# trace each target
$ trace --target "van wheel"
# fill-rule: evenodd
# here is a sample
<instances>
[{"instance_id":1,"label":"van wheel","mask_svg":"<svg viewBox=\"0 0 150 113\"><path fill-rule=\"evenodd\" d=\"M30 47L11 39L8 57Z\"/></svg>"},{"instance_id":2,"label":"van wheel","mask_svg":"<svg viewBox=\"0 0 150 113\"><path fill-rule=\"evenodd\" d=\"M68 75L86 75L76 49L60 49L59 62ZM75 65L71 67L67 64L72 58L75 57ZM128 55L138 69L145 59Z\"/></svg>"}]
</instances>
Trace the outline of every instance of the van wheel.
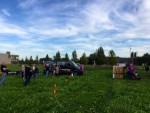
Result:
<instances>
[{"instance_id":1,"label":"van wheel","mask_svg":"<svg viewBox=\"0 0 150 113\"><path fill-rule=\"evenodd\" d=\"M76 72L74 72L73 75L78 75L78 73Z\"/></svg>"}]
</instances>

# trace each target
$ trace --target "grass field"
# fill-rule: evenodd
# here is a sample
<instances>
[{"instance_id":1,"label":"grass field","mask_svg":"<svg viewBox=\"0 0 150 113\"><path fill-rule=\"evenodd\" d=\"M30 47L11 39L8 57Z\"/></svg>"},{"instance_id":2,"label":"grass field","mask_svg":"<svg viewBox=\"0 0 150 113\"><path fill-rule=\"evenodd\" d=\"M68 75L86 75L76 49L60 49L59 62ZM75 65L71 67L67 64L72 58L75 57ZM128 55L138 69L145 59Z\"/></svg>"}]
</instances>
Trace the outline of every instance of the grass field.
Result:
<instances>
[{"instance_id":1,"label":"grass field","mask_svg":"<svg viewBox=\"0 0 150 113\"><path fill-rule=\"evenodd\" d=\"M144 71L137 68L137 72L138 72L142 75L142 79L140 80L116 79L112 79L112 67L103 67L95 66L97 67L86 66L85 73L83 76L75 76L71 77L67 75L63 75L56 77L52 76L46 77L42 74L39 75L37 80L34 81L32 77L29 86L23 87L23 81L20 76L8 75L6 79L5 87L0 87L0 113L150 113L150 79L146 77ZM11 65L7 67L12 70L17 70L19 69L18 65ZM56 89L56 93L52 93L54 89ZM56 84L56 87L53 85Z\"/></svg>"}]
</instances>

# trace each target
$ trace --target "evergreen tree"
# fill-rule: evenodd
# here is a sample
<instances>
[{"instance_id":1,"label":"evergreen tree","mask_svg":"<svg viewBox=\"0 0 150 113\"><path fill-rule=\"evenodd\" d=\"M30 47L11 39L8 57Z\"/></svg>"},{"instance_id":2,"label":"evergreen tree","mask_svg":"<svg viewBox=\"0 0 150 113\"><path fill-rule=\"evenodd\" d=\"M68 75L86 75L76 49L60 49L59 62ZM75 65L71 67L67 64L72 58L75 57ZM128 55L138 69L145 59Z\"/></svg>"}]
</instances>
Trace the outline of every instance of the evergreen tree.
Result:
<instances>
[{"instance_id":1,"label":"evergreen tree","mask_svg":"<svg viewBox=\"0 0 150 113\"><path fill-rule=\"evenodd\" d=\"M55 60L61 60L61 56L59 50L56 54Z\"/></svg>"},{"instance_id":2,"label":"evergreen tree","mask_svg":"<svg viewBox=\"0 0 150 113\"><path fill-rule=\"evenodd\" d=\"M39 61L38 56L38 54L35 59L35 63L38 64Z\"/></svg>"},{"instance_id":3,"label":"evergreen tree","mask_svg":"<svg viewBox=\"0 0 150 113\"><path fill-rule=\"evenodd\" d=\"M115 52L112 50L110 50L109 53L108 57L108 61L110 65L113 65L117 63L117 60Z\"/></svg>"},{"instance_id":4,"label":"evergreen tree","mask_svg":"<svg viewBox=\"0 0 150 113\"><path fill-rule=\"evenodd\" d=\"M24 64L25 62L23 58L19 61L20 64Z\"/></svg>"},{"instance_id":5,"label":"evergreen tree","mask_svg":"<svg viewBox=\"0 0 150 113\"><path fill-rule=\"evenodd\" d=\"M93 65L95 64L95 54L90 54L88 60L88 64Z\"/></svg>"},{"instance_id":6,"label":"evergreen tree","mask_svg":"<svg viewBox=\"0 0 150 113\"><path fill-rule=\"evenodd\" d=\"M31 55L30 58L29 63L32 64L33 64L33 59Z\"/></svg>"},{"instance_id":7,"label":"evergreen tree","mask_svg":"<svg viewBox=\"0 0 150 113\"><path fill-rule=\"evenodd\" d=\"M96 64L101 65L102 65L106 63L106 59L103 48L101 47L99 48L98 49L95 54L96 59L95 57L96 63Z\"/></svg>"},{"instance_id":8,"label":"evergreen tree","mask_svg":"<svg viewBox=\"0 0 150 113\"><path fill-rule=\"evenodd\" d=\"M65 60L68 61L69 59L69 57L67 53L65 55Z\"/></svg>"},{"instance_id":9,"label":"evergreen tree","mask_svg":"<svg viewBox=\"0 0 150 113\"><path fill-rule=\"evenodd\" d=\"M136 58L137 54L136 52L131 52L131 56L132 64L134 63L134 58Z\"/></svg>"},{"instance_id":10,"label":"evergreen tree","mask_svg":"<svg viewBox=\"0 0 150 113\"><path fill-rule=\"evenodd\" d=\"M28 58L27 57L26 55L25 62L27 65L29 62Z\"/></svg>"},{"instance_id":11,"label":"evergreen tree","mask_svg":"<svg viewBox=\"0 0 150 113\"><path fill-rule=\"evenodd\" d=\"M80 58L80 63L86 65L87 64L87 60L86 55L84 52L83 54Z\"/></svg>"},{"instance_id":12,"label":"evergreen tree","mask_svg":"<svg viewBox=\"0 0 150 113\"><path fill-rule=\"evenodd\" d=\"M50 59L48 53L45 58L46 62L47 61Z\"/></svg>"},{"instance_id":13,"label":"evergreen tree","mask_svg":"<svg viewBox=\"0 0 150 113\"><path fill-rule=\"evenodd\" d=\"M147 64L148 65L150 65L150 54L148 53L147 53L142 56L143 62Z\"/></svg>"},{"instance_id":14,"label":"evergreen tree","mask_svg":"<svg viewBox=\"0 0 150 113\"><path fill-rule=\"evenodd\" d=\"M75 49L72 53L72 60L77 63L78 61L76 50Z\"/></svg>"},{"instance_id":15,"label":"evergreen tree","mask_svg":"<svg viewBox=\"0 0 150 113\"><path fill-rule=\"evenodd\" d=\"M53 56L53 59L56 60L56 56Z\"/></svg>"}]
</instances>

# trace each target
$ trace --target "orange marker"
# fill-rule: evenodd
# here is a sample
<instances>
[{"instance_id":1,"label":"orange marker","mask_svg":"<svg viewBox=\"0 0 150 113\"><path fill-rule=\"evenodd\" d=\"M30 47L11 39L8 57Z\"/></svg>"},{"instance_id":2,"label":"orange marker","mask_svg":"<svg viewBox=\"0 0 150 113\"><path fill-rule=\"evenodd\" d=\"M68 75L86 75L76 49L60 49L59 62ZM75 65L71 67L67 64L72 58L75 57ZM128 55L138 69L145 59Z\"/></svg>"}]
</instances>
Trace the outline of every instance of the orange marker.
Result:
<instances>
[{"instance_id":1,"label":"orange marker","mask_svg":"<svg viewBox=\"0 0 150 113\"><path fill-rule=\"evenodd\" d=\"M56 87L56 84L54 84L54 87Z\"/></svg>"},{"instance_id":2,"label":"orange marker","mask_svg":"<svg viewBox=\"0 0 150 113\"><path fill-rule=\"evenodd\" d=\"M54 88L53 93L56 93L56 89L55 90Z\"/></svg>"}]
</instances>

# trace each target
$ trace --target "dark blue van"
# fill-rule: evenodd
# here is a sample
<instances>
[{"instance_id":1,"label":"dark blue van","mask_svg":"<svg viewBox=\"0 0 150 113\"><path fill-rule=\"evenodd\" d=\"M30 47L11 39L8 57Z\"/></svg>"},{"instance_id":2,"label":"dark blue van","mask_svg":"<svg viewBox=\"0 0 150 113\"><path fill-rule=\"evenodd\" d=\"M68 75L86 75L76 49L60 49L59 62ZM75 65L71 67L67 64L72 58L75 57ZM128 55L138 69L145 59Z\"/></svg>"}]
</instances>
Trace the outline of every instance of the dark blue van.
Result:
<instances>
[{"instance_id":1,"label":"dark blue van","mask_svg":"<svg viewBox=\"0 0 150 113\"><path fill-rule=\"evenodd\" d=\"M47 65L49 68L49 73L51 73L52 75L54 68L55 70L55 66L58 65L60 68L59 74L69 74L78 75L82 75L83 73L83 71L79 69L81 68L73 61L60 61L52 60L51 61L47 61L44 63L43 70L44 74L46 71L45 72Z\"/></svg>"}]
</instances>

